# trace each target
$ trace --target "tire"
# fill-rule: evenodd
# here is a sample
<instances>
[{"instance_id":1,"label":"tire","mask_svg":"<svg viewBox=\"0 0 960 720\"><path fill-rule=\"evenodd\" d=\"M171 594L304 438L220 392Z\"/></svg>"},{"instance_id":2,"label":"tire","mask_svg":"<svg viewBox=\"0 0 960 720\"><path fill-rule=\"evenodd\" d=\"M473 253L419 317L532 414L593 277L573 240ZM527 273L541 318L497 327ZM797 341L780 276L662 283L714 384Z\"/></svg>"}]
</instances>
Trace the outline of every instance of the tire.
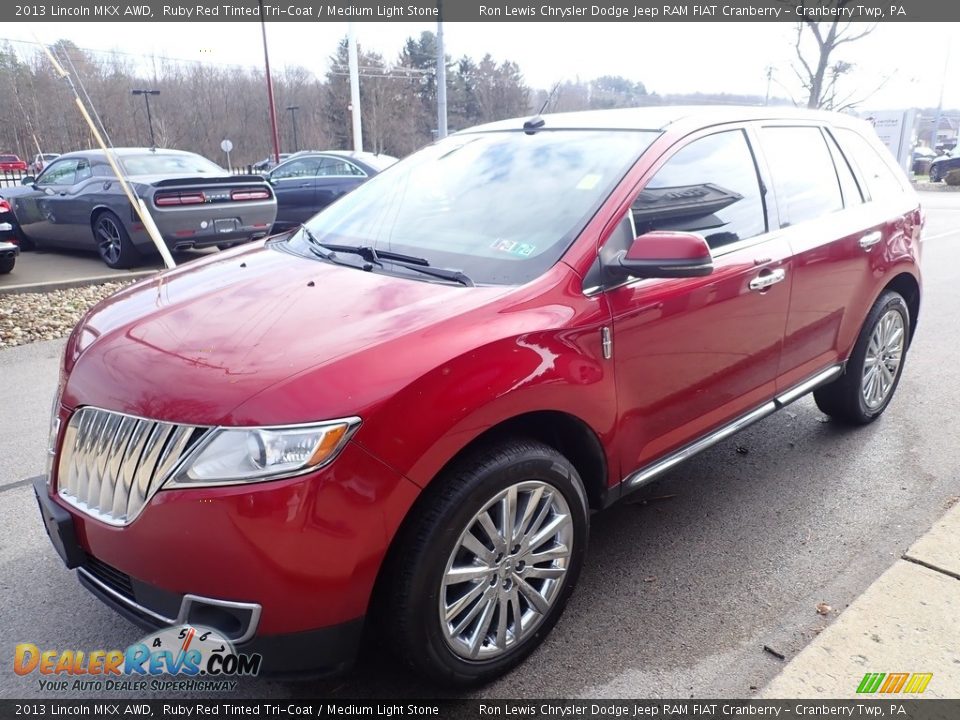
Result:
<instances>
[{"instance_id":1,"label":"tire","mask_svg":"<svg viewBox=\"0 0 960 720\"><path fill-rule=\"evenodd\" d=\"M940 181L939 169L936 165L932 165L930 169L929 174L929 181L935 183Z\"/></svg>"},{"instance_id":2,"label":"tire","mask_svg":"<svg viewBox=\"0 0 960 720\"><path fill-rule=\"evenodd\" d=\"M432 482L402 528L390 556L386 586L377 609L378 622L389 639L395 654L417 673L444 686L464 687L489 682L514 668L541 643L558 620L578 578L586 549L589 523L586 496L579 475L568 460L551 447L532 440L514 440L471 453ZM481 530L482 515L490 527L503 531L504 517L516 517L527 530L512 534L511 546L500 547L507 533L498 534L499 544ZM470 578L445 583L449 570L471 568ZM531 561L532 555L543 556L548 549L561 552L551 558ZM479 625L486 620L488 641L480 641ZM511 496L514 500L515 513L501 512ZM485 570L472 570L478 562L488 563ZM440 607L447 607L452 615L445 617ZM545 530L546 539L536 537Z\"/></svg>"},{"instance_id":3,"label":"tire","mask_svg":"<svg viewBox=\"0 0 960 720\"><path fill-rule=\"evenodd\" d=\"M840 422L851 425L863 425L873 422L883 413L895 393L904 367L910 336L910 314L903 297L894 291L885 291L870 310L844 371L838 379L814 391L814 398L820 410ZM879 343L880 357L873 361Z\"/></svg>"},{"instance_id":4,"label":"tire","mask_svg":"<svg viewBox=\"0 0 960 720\"><path fill-rule=\"evenodd\" d=\"M16 256L6 257L0 258L0 275L8 274L11 273L14 268L16 261Z\"/></svg>"},{"instance_id":5,"label":"tire","mask_svg":"<svg viewBox=\"0 0 960 720\"><path fill-rule=\"evenodd\" d=\"M110 211L102 211L94 217L92 225L94 238L99 256L107 266L113 269L127 269L136 265L142 256L133 244L125 227L117 215Z\"/></svg>"}]
</instances>

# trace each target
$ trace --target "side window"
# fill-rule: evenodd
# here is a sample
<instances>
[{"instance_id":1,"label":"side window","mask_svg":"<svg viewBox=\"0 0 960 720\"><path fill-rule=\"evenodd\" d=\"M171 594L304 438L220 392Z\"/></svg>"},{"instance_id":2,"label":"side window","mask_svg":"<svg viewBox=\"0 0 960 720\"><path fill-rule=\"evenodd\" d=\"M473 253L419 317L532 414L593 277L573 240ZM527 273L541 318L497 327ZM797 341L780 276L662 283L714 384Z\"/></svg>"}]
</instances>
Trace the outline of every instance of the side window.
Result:
<instances>
[{"instance_id":1,"label":"side window","mask_svg":"<svg viewBox=\"0 0 960 720\"><path fill-rule=\"evenodd\" d=\"M844 128L837 128L836 137L840 147L858 169L866 184L869 195L872 200L881 200L902 197L904 190L903 184L892 169L874 147L856 131Z\"/></svg>"},{"instance_id":2,"label":"side window","mask_svg":"<svg viewBox=\"0 0 960 720\"><path fill-rule=\"evenodd\" d=\"M744 132L736 130L717 133L694 141L674 154L647 184L632 204L631 208L637 236L653 230L665 230L695 232L704 236L712 249L764 233L767 229L763 201L754 157Z\"/></svg>"},{"instance_id":3,"label":"side window","mask_svg":"<svg viewBox=\"0 0 960 720\"><path fill-rule=\"evenodd\" d=\"M35 183L40 186L67 185L74 185L80 159L66 159L52 163L41 175Z\"/></svg>"},{"instance_id":4,"label":"side window","mask_svg":"<svg viewBox=\"0 0 960 720\"><path fill-rule=\"evenodd\" d=\"M273 179L283 179L290 178L311 177L315 176L318 172L321 162L321 158L301 158L284 163L273 170L269 176Z\"/></svg>"},{"instance_id":5,"label":"side window","mask_svg":"<svg viewBox=\"0 0 960 720\"><path fill-rule=\"evenodd\" d=\"M74 182L77 183L92 177L92 170L87 160L81 159L78 164L77 170Z\"/></svg>"},{"instance_id":6,"label":"side window","mask_svg":"<svg viewBox=\"0 0 960 720\"><path fill-rule=\"evenodd\" d=\"M837 145L835 140L828 132L827 136L829 148L834 162L834 166L839 178L844 207L851 207L864 203L864 198L849 163Z\"/></svg>"},{"instance_id":7,"label":"side window","mask_svg":"<svg viewBox=\"0 0 960 720\"><path fill-rule=\"evenodd\" d=\"M318 175L325 176L363 176L362 171L351 163L341 159L329 158L324 158L319 169Z\"/></svg>"},{"instance_id":8,"label":"side window","mask_svg":"<svg viewBox=\"0 0 960 720\"><path fill-rule=\"evenodd\" d=\"M772 173L783 227L815 219L841 209L843 205L838 177L824 137L820 129L816 127L763 127L761 131L762 145Z\"/></svg>"}]
</instances>

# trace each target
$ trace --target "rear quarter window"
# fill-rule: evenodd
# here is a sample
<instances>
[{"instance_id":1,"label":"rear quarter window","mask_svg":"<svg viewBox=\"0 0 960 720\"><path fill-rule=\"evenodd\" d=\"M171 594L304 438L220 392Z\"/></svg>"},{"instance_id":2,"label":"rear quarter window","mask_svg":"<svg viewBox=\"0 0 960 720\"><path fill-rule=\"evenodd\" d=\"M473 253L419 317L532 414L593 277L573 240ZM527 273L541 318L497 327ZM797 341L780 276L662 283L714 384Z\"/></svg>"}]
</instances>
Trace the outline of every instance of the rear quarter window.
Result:
<instances>
[{"instance_id":1,"label":"rear quarter window","mask_svg":"<svg viewBox=\"0 0 960 720\"><path fill-rule=\"evenodd\" d=\"M832 131L842 150L857 168L866 185L866 190L871 200L882 200L902 197L905 190L903 181L896 170L880 155L880 151L887 152L884 148L877 148L856 131L845 128L838 128Z\"/></svg>"}]
</instances>

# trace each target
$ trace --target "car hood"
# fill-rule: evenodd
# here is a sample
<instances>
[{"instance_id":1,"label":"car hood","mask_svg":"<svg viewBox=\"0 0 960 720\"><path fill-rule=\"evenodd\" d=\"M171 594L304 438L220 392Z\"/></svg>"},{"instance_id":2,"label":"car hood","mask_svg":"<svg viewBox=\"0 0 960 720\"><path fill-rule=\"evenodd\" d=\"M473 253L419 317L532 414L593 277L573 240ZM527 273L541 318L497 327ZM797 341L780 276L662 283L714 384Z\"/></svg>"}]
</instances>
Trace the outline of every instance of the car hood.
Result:
<instances>
[{"instance_id":1,"label":"car hood","mask_svg":"<svg viewBox=\"0 0 960 720\"><path fill-rule=\"evenodd\" d=\"M204 425L290 423L314 420L318 407L327 418L356 414L385 394L385 384L404 382L390 357L417 355L416 343L452 317L475 311L509 291L503 287L469 288L402 278L329 264L263 245L216 255L127 288L92 309L67 344L66 368L71 371L62 397L66 406L91 405L151 418ZM312 399L305 403L294 383L283 383L283 391L253 418L238 409L244 402L297 374L310 374Z\"/></svg>"},{"instance_id":2,"label":"car hood","mask_svg":"<svg viewBox=\"0 0 960 720\"><path fill-rule=\"evenodd\" d=\"M32 186L16 185L10 187L0 188L0 197L7 199L15 199L35 191Z\"/></svg>"}]
</instances>

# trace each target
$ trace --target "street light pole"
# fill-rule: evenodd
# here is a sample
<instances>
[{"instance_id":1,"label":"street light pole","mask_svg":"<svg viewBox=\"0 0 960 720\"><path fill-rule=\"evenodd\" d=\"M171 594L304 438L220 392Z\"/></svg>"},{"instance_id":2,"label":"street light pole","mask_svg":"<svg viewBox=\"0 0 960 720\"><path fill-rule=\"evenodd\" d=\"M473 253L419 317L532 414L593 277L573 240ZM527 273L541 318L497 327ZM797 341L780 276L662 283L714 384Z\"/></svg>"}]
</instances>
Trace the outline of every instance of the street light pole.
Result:
<instances>
[{"instance_id":1,"label":"street light pole","mask_svg":"<svg viewBox=\"0 0 960 720\"><path fill-rule=\"evenodd\" d=\"M438 17L436 42L437 46L436 68L437 80L437 112L438 116L437 133L437 140L447 137L447 97L445 56L442 14L442 0L437 0Z\"/></svg>"},{"instance_id":2,"label":"street light pole","mask_svg":"<svg viewBox=\"0 0 960 720\"><path fill-rule=\"evenodd\" d=\"M293 152L297 152L299 150L298 143L298 139L296 119L296 112L300 106L292 105L286 108L291 114L293 133Z\"/></svg>"},{"instance_id":3,"label":"street light pole","mask_svg":"<svg viewBox=\"0 0 960 720\"><path fill-rule=\"evenodd\" d=\"M156 96L160 95L160 90L144 89L132 89L132 95L142 95L145 100L149 128L151 147L155 148L156 144L152 122L152 117L150 109L149 98L151 95Z\"/></svg>"}]
</instances>

